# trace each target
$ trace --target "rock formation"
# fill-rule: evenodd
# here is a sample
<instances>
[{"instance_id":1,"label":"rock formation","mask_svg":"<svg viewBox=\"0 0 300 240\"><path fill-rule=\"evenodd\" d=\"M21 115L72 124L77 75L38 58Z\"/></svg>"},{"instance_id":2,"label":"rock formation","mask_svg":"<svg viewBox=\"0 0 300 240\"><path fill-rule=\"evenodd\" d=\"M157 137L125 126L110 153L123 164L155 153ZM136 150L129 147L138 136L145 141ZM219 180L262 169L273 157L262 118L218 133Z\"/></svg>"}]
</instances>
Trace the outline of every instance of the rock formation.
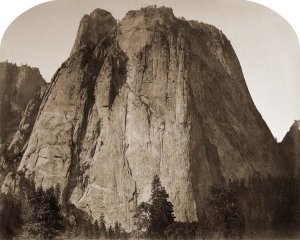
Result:
<instances>
[{"instance_id":1,"label":"rock formation","mask_svg":"<svg viewBox=\"0 0 300 240\"><path fill-rule=\"evenodd\" d=\"M45 83L45 82L37 68L33 68L24 65L19 67L14 64L4 62L0 64L0 117L1 115L0 124L0 137L3 142L10 142L18 126L22 116L22 114L26 107L28 103L35 95Z\"/></svg>"},{"instance_id":2,"label":"rock formation","mask_svg":"<svg viewBox=\"0 0 300 240\"><path fill-rule=\"evenodd\" d=\"M288 167L289 175L299 179L300 177L300 120L294 122L289 131L284 138L280 144L280 151L284 160L285 160L288 165Z\"/></svg>"},{"instance_id":3,"label":"rock formation","mask_svg":"<svg viewBox=\"0 0 300 240\"><path fill-rule=\"evenodd\" d=\"M14 159L20 156L22 156L23 151L26 147L27 142L29 138L38 113L39 112L39 108L44 94L47 89L48 85L46 84L45 83L35 95L29 102L26 107L23 114L17 130L7 150L7 154L9 158Z\"/></svg>"},{"instance_id":4,"label":"rock formation","mask_svg":"<svg viewBox=\"0 0 300 240\"><path fill-rule=\"evenodd\" d=\"M137 203L149 199L151 182L155 174L159 174L173 204L177 221L197 220L203 211L203 200L210 185L222 185L233 179L246 178L250 175L274 176L286 174L275 140L255 106L247 88L238 59L229 41L221 31L210 25L176 18L170 8L147 7L137 11L131 11L118 23L107 11L98 9L83 17L80 24L78 34L70 56L56 72L44 97L25 152L18 170L25 171L26 176L34 178L36 184L47 187L59 184L62 189L63 202L70 201L96 218L103 214L108 225L118 221L129 230L132 225L132 215Z\"/></svg>"},{"instance_id":5,"label":"rock formation","mask_svg":"<svg viewBox=\"0 0 300 240\"><path fill-rule=\"evenodd\" d=\"M0 64L0 147L1 169L1 175L6 173L5 169L11 168L12 162L9 161L21 153L21 149L30 136L31 130L35 121L35 117L33 111L38 112L38 107L41 97L37 97L42 87L46 85L45 81L42 77L38 69L23 65L19 67L14 64L4 62ZM25 116L22 115L25 111Z\"/></svg>"}]
</instances>

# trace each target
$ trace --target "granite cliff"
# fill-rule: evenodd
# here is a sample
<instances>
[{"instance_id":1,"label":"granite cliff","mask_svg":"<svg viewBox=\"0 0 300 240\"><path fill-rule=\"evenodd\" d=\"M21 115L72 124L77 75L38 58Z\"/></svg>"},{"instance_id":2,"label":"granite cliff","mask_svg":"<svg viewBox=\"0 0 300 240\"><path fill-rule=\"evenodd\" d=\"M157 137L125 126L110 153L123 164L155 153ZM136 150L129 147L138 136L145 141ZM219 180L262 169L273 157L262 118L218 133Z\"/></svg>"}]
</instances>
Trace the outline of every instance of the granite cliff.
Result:
<instances>
[{"instance_id":1,"label":"granite cliff","mask_svg":"<svg viewBox=\"0 0 300 240\"><path fill-rule=\"evenodd\" d=\"M36 94L42 86L46 84L45 80L42 77L38 69L23 65L19 67L17 65L5 62L1 62L0 65L0 105L1 115L0 134L1 142L10 142L17 128L22 117L22 115L28 103Z\"/></svg>"},{"instance_id":2,"label":"granite cliff","mask_svg":"<svg viewBox=\"0 0 300 240\"><path fill-rule=\"evenodd\" d=\"M60 185L62 189L62 202L69 201L90 214L96 219L103 213L108 225L118 221L129 230L132 225L132 215L137 203L148 200L150 193L150 186L154 175L158 173L173 203L177 221L193 221L198 219L202 212L204 198L211 185L224 185L232 180L246 178L251 175L264 176L275 176L287 174L275 140L255 106L248 91L238 59L229 41L221 31L211 25L176 18L170 8L147 7L137 11L131 11L118 23L108 11L97 9L82 18L71 55L56 72L44 96L27 146L18 169L34 179L35 183L44 187ZM3 188L9 186L9 176Z\"/></svg>"},{"instance_id":3,"label":"granite cliff","mask_svg":"<svg viewBox=\"0 0 300 240\"><path fill-rule=\"evenodd\" d=\"M32 68L26 65L19 66L7 62L0 63L0 147L1 169L1 180L3 173L6 174L8 169L15 168L19 161L13 163L17 155L20 161L21 151L29 137L35 120L35 116L31 109L34 108L37 114L39 108L33 106L38 105L41 100L41 96L37 97L40 93L41 89L47 85L37 68Z\"/></svg>"}]
</instances>

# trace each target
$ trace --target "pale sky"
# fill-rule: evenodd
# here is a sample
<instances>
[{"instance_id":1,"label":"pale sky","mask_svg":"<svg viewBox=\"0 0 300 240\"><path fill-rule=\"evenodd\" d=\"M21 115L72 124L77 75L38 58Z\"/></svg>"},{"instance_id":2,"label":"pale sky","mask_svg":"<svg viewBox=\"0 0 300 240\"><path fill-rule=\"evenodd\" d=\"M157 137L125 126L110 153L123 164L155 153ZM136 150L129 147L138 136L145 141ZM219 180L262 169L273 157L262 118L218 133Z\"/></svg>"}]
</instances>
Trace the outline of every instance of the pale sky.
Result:
<instances>
[{"instance_id":1,"label":"pale sky","mask_svg":"<svg viewBox=\"0 0 300 240\"><path fill-rule=\"evenodd\" d=\"M300 119L300 55L299 42L293 30L285 20L271 10L255 3L241 0L129 0L56 0L35 7L18 17L9 27L3 37L0 48L0 61L6 61L27 64L34 67L38 67L45 79L49 81L56 70L68 57L74 42L77 30L81 17L97 8L109 10L116 19L122 19L128 11L152 4L163 6L172 7L175 15L179 17L184 17L189 20L197 20L212 24L221 29L231 42L240 61L249 90L256 106L275 137L281 140L292 124L294 120Z\"/></svg>"}]
</instances>

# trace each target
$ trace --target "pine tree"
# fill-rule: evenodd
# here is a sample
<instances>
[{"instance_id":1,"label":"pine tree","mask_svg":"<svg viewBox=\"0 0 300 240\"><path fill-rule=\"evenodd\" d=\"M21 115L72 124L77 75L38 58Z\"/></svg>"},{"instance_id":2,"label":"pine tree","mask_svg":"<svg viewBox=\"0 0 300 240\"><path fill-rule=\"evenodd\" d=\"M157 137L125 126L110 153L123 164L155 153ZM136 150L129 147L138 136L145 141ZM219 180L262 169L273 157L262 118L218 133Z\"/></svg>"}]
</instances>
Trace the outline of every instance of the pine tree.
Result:
<instances>
[{"instance_id":1,"label":"pine tree","mask_svg":"<svg viewBox=\"0 0 300 240\"><path fill-rule=\"evenodd\" d=\"M61 213L61 209L57 198L55 195L55 191L53 187L50 188L45 191L40 186L28 200L29 204L28 213L28 222L26 227L29 233L33 234L31 235L42 237L46 239L53 239L62 232L64 228L63 225L63 217Z\"/></svg>"},{"instance_id":2,"label":"pine tree","mask_svg":"<svg viewBox=\"0 0 300 240\"><path fill-rule=\"evenodd\" d=\"M157 236L161 236L163 234L166 227L174 222L175 217L173 211L173 207L172 203L167 200L169 196L166 191L162 184L158 175L155 175L152 184L152 192L150 200L151 204L150 213L150 234L155 237Z\"/></svg>"},{"instance_id":3,"label":"pine tree","mask_svg":"<svg viewBox=\"0 0 300 240\"><path fill-rule=\"evenodd\" d=\"M119 222L115 222L114 228L113 231L114 229L114 234L116 239L120 239L121 229L121 224Z\"/></svg>"},{"instance_id":4,"label":"pine tree","mask_svg":"<svg viewBox=\"0 0 300 240\"><path fill-rule=\"evenodd\" d=\"M83 223L84 236L87 238L89 238L93 237L93 233L94 229L93 227L94 227L91 221L87 221Z\"/></svg>"},{"instance_id":5,"label":"pine tree","mask_svg":"<svg viewBox=\"0 0 300 240\"><path fill-rule=\"evenodd\" d=\"M107 234L108 239L114 239L115 233L114 235L114 231L112 227L113 226L109 226Z\"/></svg>"},{"instance_id":6,"label":"pine tree","mask_svg":"<svg viewBox=\"0 0 300 240\"><path fill-rule=\"evenodd\" d=\"M238 207L237 203L236 194L231 190L223 188L213 187L211 190L209 199L208 200L211 212L210 220L211 228L214 232L218 232L223 234L225 238L237 238L235 237L241 238L243 234L245 229L245 225L243 216Z\"/></svg>"},{"instance_id":7,"label":"pine tree","mask_svg":"<svg viewBox=\"0 0 300 240\"><path fill-rule=\"evenodd\" d=\"M106 228L104 216L102 213L100 217L99 231L100 235L99 237L103 238L101 239L105 238L106 234Z\"/></svg>"},{"instance_id":8,"label":"pine tree","mask_svg":"<svg viewBox=\"0 0 300 240\"><path fill-rule=\"evenodd\" d=\"M151 204L145 202L141 202L136 209L135 213L133 217L134 227L135 225L136 237L138 238L142 237L146 237L149 232L149 231L151 224L150 214Z\"/></svg>"},{"instance_id":9,"label":"pine tree","mask_svg":"<svg viewBox=\"0 0 300 240\"><path fill-rule=\"evenodd\" d=\"M99 239L100 237L100 229L97 219L94 224L94 228L93 233L94 231L94 237L95 239Z\"/></svg>"},{"instance_id":10,"label":"pine tree","mask_svg":"<svg viewBox=\"0 0 300 240\"><path fill-rule=\"evenodd\" d=\"M21 202L17 199L9 192L8 194L4 194L0 192L0 239L8 239L12 238L17 235L18 231L20 230L22 225L21 212Z\"/></svg>"}]
</instances>

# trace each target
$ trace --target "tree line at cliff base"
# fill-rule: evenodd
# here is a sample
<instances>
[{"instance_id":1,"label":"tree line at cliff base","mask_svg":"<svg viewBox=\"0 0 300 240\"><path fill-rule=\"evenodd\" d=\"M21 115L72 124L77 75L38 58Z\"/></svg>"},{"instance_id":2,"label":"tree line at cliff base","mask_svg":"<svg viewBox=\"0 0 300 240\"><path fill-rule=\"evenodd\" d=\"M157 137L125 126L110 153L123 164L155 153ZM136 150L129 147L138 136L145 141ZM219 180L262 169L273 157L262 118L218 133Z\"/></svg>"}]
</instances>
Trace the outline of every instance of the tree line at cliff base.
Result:
<instances>
[{"instance_id":1,"label":"tree line at cliff base","mask_svg":"<svg viewBox=\"0 0 300 240\"><path fill-rule=\"evenodd\" d=\"M263 178L259 176L253 176L245 181L245 179L230 181L226 187L216 186L211 187L205 201L205 211L198 217L200 221L193 221L177 222L174 213L172 204L169 200L169 196L158 175L154 176L149 202L142 202L137 206L133 216L134 229L127 233L118 221L112 226L107 226L103 213L98 220L93 220L87 213L77 208L71 203L61 204L60 198L61 194L59 186L46 189L36 187L33 181L25 178L21 173L18 188L6 194L0 193L0 239L20 238L41 239L53 239L57 238L72 239L131 239L200 239L221 238L236 239L262 237L271 237L290 238L296 235L299 224L299 208L298 204L299 183L296 179L283 177L271 177Z\"/></svg>"}]
</instances>

